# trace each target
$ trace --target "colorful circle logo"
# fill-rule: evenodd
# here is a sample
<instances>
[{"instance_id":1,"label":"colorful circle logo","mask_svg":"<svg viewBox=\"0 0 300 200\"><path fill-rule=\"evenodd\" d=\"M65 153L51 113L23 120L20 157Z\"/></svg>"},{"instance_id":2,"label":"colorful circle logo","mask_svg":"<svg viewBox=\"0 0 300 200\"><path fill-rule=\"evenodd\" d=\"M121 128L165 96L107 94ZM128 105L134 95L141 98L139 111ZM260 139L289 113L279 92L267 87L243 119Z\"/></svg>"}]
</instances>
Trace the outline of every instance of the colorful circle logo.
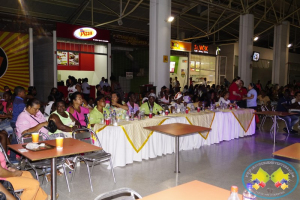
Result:
<instances>
[{"instance_id":1,"label":"colorful circle logo","mask_svg":"<svg viewBox=\"0 0 300 200\"><path fill-rule=\"evenodd\" d=\"M8 66L8 61L7 56L4 50L0 47L0 78L6 73Z\"/></svg>"},{"instance_id":2,"label":"colorful circle logo","mask_svg":"<svg viewBox=\"0 0 300 200\"><path fill-rule=\"evenodd\" d=\"M244 187L247 188L246 185L251 182L252 186L252 191L248 191L254 193L257 197L267 199L274 199L281 198L288 195L294 191L299 183L299 177L298 173L294 167L288 163L281 160L275 159L264 159L253 163L247 167L243 174L242 179Z\"/></svg>"}]
</instances>

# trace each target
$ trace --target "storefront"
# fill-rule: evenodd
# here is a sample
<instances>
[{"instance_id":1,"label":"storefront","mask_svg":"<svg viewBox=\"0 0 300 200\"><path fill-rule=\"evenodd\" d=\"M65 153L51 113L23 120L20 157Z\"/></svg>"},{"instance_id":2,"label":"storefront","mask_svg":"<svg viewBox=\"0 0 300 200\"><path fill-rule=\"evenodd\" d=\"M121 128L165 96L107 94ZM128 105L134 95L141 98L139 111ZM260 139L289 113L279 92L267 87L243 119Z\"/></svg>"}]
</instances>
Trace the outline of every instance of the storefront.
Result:
<instances>
[{"instance_id":1,"label":"storefront","mask_svg":"<svg viewBox=\"0 0 300 200\"><path fill-rule=\"evenodd\" d=\"M189 60L190 54L192 47L191 43L187 42L179 41L175 40L171 40L170 45L171 50L170 63L170 79L171 77L173 82L174 82L176 77L180 84L180 90L182 91L185 85L189 85L188 78L189 80Z\"/></svg>"},{"instance_id":2,"label":"storefront","mask_svg":"<svg viewBox=\"0 0 300 200\"><path fill-rule=\"evenodd\" d=\"M204 82L204 78L206 78L207 84L212 85L212 84L216 84L216 54L216 49L215 47L201 44L193 44L192 46L192 50L190 58L191 58L190 65L190 78L191 76L194 83L195 84L203 84Z\"/></svg>"},{"instance_id":3,"label":"storefront","mask_svg":"<svg viewBox=\"0 0 300 200\"><path fill-rule=\"evenodd\" d=\"M57 82L60 84L65 83L69 75L73 76L77 79L81 78L88 78L90 85L98 85L102 77L109 78L110 74L110 59L108 59L108 55L110 55L110 33L108 30L104 30L61 23L57 23L57 62Z\"/></svg>"}]
</instances>

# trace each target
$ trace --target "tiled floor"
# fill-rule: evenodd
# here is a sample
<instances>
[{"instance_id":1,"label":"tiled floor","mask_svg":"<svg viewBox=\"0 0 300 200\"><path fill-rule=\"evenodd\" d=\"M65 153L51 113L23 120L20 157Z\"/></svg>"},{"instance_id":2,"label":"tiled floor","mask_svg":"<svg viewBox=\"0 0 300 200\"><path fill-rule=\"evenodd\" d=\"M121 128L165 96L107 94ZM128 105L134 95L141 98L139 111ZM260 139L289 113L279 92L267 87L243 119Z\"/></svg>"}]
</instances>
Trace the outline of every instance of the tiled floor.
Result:
<instances>
[{"instance_id":1,"label":"tiled floor","mask_svg":"<svg viewBox=\"0 0 300 200\"><path fill-rule=\"evenodd\" d=\"M92 177L92 181L95 192L91 192L86 168L82 163L76 173L74 181L70 184L71 192L68 192L66 183L64 177L58 177L58 185L59 199L69 200L70 199L74 200L79 199L89 200L94 198L101 193L123 187L128 187L133 189L143 196L158 192L193 180L197 180L230 190L231 185L236 185L243 191L243 187L241 178L244 170L252 163L261 159L272 158L273 146L272 140L268 132L259 131L253 136L237 139L222 143L203 147L193 150L180 152L180 169L181 173L177 175L174 173L174 154L156 158L141 162L136 162L130 165L115 168L115 172L117 183L114 184L110 170L107 170L105 165L95 166ZM291 136L287 143L284 142L285 136L278 132L278 141L275 148L277 150L289 145L300 141L300 137L295 136ZM295 191L289 195L280 199L291 200L296 200L300 199L300 188L299 184ZM300 166L299 162L288 160L284 160L293 165L300 174ZM50 194L50 183L44 183L43 187L48 194ZM265 131L268 131L270 121L265 126ZM280 122L280 130L282 130L282 125Z\"/></svg>"}]
</instances>

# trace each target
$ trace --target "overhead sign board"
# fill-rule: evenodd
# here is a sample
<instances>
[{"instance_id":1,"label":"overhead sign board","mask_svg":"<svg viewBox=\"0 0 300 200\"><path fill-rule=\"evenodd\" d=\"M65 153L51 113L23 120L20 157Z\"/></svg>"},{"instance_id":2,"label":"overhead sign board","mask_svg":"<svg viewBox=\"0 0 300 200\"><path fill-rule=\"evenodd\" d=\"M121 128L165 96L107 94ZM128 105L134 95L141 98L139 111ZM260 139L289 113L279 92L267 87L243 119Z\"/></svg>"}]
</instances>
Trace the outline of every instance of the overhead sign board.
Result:
<instances>
[{"instance_id":1,"label":"overhead sign board","mask_svg":"<svg viewBox=\"0 0 300 200\"><path fill-rule=\"evenodd\" d=\"M193 52L203 53L208 54L208 46L206 45L202 45L194 44L193 47Z\"/></svg>"},{"instance_id":2,"label":"overhead sign board","mask_svg":"<svg viewBox=\"0 0 300 200\"><path fill-rule=\"evenodd\" d=\"M175 40L171 40L170 45L171 50L180 51L192 52L191 51L191 46L192 46L190 42L186 42Z\"/></svg>"},{"instance_id":3,"label":"overhead sign board","mask_svg":"<svg viewBox=\"0 0 300 200\"><path fill-rule=\"evenodd\" d=\"M76 38L85 40L88 39L94 38L97 34L97 31L95 29L87 27L83 27L83 28L76 29L73 34Z\"/></svg>"}]
</instances>

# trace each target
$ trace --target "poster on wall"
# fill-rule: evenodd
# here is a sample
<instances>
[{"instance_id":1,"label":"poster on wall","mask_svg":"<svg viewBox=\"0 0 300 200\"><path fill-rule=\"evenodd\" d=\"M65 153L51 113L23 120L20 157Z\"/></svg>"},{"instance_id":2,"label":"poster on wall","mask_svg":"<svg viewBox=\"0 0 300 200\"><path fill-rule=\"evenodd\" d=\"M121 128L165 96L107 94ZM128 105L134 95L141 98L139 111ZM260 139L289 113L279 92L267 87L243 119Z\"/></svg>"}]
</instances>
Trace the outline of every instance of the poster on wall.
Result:
<instances>
[{"instance_id":1,"label":"poster on wall","mask_svg":"<svg viewBox=\"0 0 300 200\"><path fill-rule=\"evenodd\" d=\"M200 62L196 62L196 69L200 69Z\"/></svg>"},{"instance_id":2,"label":"poster on wall","mask_svg":"<svg viewBox=\"0 0 300 200\"><path fill-rule=\"evenodd\" d=\"M175 62L170 62L170 73L174 73L175 69Z\"/></svg>"},{"instance_id":3,"label":"poster on wall","mask_svg":"<svg viewBox=\"0 0 300 200\"><path fill-rule=\"evenodd\" d=\"M71 52L69 52L69 65L72 66L79 66L79 53Z\"/></svg>"},{"instance_id":4,"label":"poster on wall","mask_svg":"<svg viewBox=\"0 0 300 200\"><path fill-rule=\"evenodd\" d=\"M61 51L57 51L57 64L60 65L68 65L68 52Z\"/></svg>"},{"instance_id":5,"label":"poster on wall","mask_svg":"<svg viewBox=\"0 0 300 200\"><path fill-rule=\"evenodd\" d=\"M29 35L27 34L8 32L4 32L0 31L0 88L0 92L4 92L3 91L4 86L8 86L12 90L17 86L21 86L28 89L30 82L28 55L29 45Z\"/></svg>"}]
</instances>

